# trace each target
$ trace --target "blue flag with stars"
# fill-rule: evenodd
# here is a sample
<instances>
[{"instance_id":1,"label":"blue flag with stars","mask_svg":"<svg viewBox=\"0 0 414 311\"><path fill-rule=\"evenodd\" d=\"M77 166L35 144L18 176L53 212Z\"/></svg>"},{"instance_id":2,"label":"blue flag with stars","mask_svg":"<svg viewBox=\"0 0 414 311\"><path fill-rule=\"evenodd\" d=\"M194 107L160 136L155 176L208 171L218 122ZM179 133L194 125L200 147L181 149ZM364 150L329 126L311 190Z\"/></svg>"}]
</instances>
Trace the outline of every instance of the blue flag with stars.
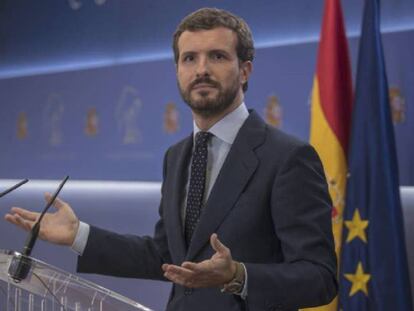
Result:
<instances>
[{"instance_id":1,"label":"blue flag with stars","mask_svg":"<svg viewBox=\"0 0 414 311\"><path fill-rule=\"evenodd\" d=\"M349 175L347 184L342 251L339 276L340 287L339 308L345 311L370 310L383 311L395 310L404 311L412 310L412 303L404 234L402 212L399 193L398 172L394 135L388 95L388 87L380 31L380 15L379 0L366 0L365 4L360 42L351 135L349 158Z\"/></svg>"}]
</instances>

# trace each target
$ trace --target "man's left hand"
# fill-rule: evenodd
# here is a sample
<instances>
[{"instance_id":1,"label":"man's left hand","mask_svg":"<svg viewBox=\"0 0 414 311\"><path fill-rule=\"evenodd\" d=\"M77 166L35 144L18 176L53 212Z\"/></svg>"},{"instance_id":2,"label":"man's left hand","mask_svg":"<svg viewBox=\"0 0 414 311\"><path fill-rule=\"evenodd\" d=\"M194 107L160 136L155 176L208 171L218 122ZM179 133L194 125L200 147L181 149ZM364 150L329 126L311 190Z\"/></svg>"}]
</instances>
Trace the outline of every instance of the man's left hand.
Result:
<instances>
[{"instance_id":1,"label":"man's left hand","mask_svg":"<svg viewBox=\"0 0 414 311\"><path fill-rule=\"evenodd\" d=\"M164 276L168 279L173 282L189 288L212 287L220 287L232 280L236 271L236 264L232 259L230 249L228 248L220 242L216 234L212 234L210 238L210 242L215 254L209 259L199 263L187 262L183 262L181 266L178 266L170 264L163 264L162 268L164 272Z\"/></svg>"}]
</instances>

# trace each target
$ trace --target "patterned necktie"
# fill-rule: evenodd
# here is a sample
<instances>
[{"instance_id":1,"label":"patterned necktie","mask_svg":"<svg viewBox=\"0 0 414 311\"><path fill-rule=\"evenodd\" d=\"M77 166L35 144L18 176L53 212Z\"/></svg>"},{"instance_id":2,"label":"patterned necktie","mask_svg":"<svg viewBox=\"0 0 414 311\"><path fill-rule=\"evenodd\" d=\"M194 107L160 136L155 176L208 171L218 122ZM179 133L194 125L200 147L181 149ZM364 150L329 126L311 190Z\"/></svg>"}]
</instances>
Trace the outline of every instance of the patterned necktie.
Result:
<instances>
[{"instance_id":1,"label":"patterned necktie","mask_svg":"<svg viewBox=\"0 0 414 311\"><path fill-rule=\"evenodd\" d=\"M208 151L207 146L208 141L212 134L207 132L197 132L195 139L195 147L193 153L191 167L190 180L187 198L185 221L185 237L187 245L189 245L193 234L200 218L205 188L206 172Z\"/></svg>"}]
</instances>

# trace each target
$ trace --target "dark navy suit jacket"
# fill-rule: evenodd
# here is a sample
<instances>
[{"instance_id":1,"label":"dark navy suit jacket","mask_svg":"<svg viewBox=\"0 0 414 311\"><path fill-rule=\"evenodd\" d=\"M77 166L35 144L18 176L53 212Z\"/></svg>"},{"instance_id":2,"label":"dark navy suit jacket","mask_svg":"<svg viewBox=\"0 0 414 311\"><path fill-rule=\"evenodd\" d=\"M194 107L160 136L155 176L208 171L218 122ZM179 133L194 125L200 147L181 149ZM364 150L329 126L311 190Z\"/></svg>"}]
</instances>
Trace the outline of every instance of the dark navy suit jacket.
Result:
<instances>
[{"instance_id":1,"label":"dark navy suit jacket","mask_svg":"<svg viewBox=\"0 0 414 311\"><path fill-rule=\"evenodd\" d=\"M248 297L244 302L238 295L222 294L218 288L189 289L173 284L167 310L251 310L295 310L299 308L325 304L332 300L337 291L336 272L336 259L331 228L331 204L322 166L314 149L307 144L266 125L255 112L251 112L238 134L213 187L188 250L184 238L181 217L193 140L191 136L169 148L165 156L163 171L162 197L159 210L160 217L153 237L142 237L115 234L92 226L85 251L78 261L78 271L128 277L155 279L164 279L161 264L168 263L179 265L186 260L197 262L210 258L214 252L209 243L210 234L217 233L220 239L231 251L233 258L245 264L248 277Z\"/></svg>"}]
</instances>

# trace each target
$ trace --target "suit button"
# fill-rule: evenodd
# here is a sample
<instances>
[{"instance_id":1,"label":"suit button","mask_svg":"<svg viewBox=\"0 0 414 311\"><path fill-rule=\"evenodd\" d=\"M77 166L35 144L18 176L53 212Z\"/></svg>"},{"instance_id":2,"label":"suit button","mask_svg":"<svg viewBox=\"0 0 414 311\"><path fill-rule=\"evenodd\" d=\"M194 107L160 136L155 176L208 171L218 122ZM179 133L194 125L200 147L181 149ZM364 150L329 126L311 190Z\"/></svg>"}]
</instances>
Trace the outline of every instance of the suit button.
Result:
<instances>
[{"instance_id":1,"label":"suit button","mask_svg":"<svg viewBox=\"0 0 414 311\"><path fill-rule=\"evenodd\" d=\"M185 297L186 296L192 295L193 291L193 289L191 288L185 288L184 293Z\"/></svg>"}]
</instances>

